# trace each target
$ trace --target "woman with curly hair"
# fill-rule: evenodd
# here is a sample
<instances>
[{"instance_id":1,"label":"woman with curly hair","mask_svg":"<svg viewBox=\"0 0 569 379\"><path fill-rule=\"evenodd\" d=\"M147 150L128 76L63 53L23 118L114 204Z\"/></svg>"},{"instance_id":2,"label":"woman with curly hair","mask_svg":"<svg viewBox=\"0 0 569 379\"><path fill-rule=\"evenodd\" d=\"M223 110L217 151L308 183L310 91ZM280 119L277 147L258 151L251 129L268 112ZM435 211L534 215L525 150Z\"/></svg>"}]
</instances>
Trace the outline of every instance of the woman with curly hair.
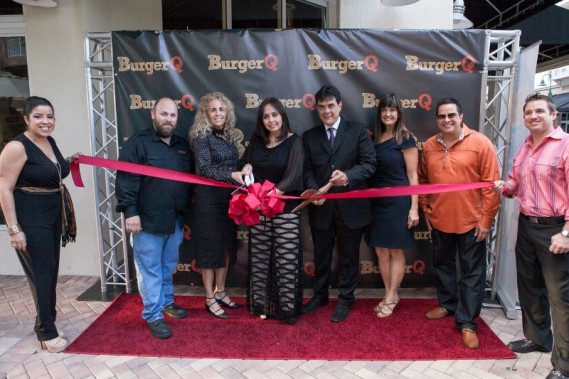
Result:
<instances>
[{"instance_id":1,"label":"woman with curly hair","mask_svg":"<svg viewBox=\"0 0 569 379\"><path fill-rule=\"evenodd\" d=\"M196 266L201 269L206 296L205 307L213 316L224 319L229 317L221 307L238 308L243 306L232 301L225 291L225 281L230 261L234 260L236 253L236 225L228 216L228 210L232 189L200 185L195 188L195 224L192 235L196 245ZM237 170L237 163L240 156L238 138L242 133L235 127L236 120L233 103L222 93L214 92L201 97L199 108L189 135L191 145L195 158L197 174L204 177L232 184L243 184L243 172Z\"/></svg>"}]
</instances>

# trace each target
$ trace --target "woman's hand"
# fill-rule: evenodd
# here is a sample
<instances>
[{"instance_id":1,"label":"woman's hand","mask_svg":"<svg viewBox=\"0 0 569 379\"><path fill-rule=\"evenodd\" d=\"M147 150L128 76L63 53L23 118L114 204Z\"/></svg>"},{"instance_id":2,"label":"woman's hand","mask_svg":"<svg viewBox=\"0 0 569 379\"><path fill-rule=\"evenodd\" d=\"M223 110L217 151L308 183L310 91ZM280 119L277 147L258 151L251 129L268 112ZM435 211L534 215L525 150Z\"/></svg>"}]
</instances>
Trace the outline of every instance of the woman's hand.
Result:
<instances>
[{"instance_id":1,"label":"woman's hand","mask_svg":"<svg viewBox=\"0 0 569 379\"><path fill-rule=\"evenodd\" d=\"M69 163L71 163L78 159L80 155L84 155L80 152L76 152L76 153L66 158L66 161Z\"/></svg>"},{"instance_id":2,"label":"woman's hand","mask_svg":"<svg viewBox=\"0 0 569 379\"><path fill-rule=\"evenodd\" d=\"M11 245L14 248L19 252L25 252L27 248L26 237L25 232L21 231L15 234L14 234L9 237Z\"/></svg>"},{"instance_id":3,"label":"woman's hand","mask_svg":"<svg viewBox=\"0 0 569 379\"><path fill-rule=\"evenodd\" d=\"M408 229L417 225L419 221L419 218L418 209L415 209L411 208L409 212L408 219L408 224L407 222Z\"/></svg>"},{"instance_id":4,"label":"woman's hand","mask_svg":"<svg viewBox=\"0 0 569 379\"><path fill-rule=\"evenodd\" d=\"M242 185L244 185L243 175L243 171L237 171L231 173L231 178L236 182Z\"/></svg>"},{"instance_id":5,"label":"woman's hand","mask_svg":"<svg viewBox=\"0 0 569 379\"><path fill-rule=\"evenodd\" d=\"M253 169L252 165L248 163L243 166L241 173L245 176L250 175Z\"/></svg>"}]
</instances>

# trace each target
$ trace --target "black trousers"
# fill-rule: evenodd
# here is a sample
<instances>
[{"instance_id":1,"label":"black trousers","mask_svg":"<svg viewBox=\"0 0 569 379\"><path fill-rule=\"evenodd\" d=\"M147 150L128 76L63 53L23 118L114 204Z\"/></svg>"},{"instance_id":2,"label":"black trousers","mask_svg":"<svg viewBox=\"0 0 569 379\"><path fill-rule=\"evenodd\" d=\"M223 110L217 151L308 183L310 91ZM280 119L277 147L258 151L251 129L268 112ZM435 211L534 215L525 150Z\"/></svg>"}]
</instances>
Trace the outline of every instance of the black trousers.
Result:
<instances>
[{"instance_id":1,"label":"black trousers","mask_svg":"<svg viewBox=\"0 0 569 379\"><path fill-rule=\"evenodd\" d=\"M465 328L476 330L478 324L473 320L479 316L482 307L486 274L486 244L485 240L476 243L475 228L463 234L446 233L433 228L431 232L434 253L433 264L437 279L437 294L439 305L454 314L456 328ZM457 256L460 269L460 275L458 275L456 262Z\"/></svg>"},{"instance_id":2,"label":"black trousers","mask_svg":"<svg viewBox=\"0 0 569 379\"><path fill-rule=\"evenodd\" d=\"M36 308L36 320L34 329L39 341L51 340L59 335L55 325L56 315L56 289L60 257L61 231L61 197L60 193L45 195L25 194L20 191L14 191L18 220L26 236L27 251L16 253L19 259L29 284Z\"/></svg>"},{"instance_id":3,"label":"black trousers","mask_svg":"<svg viewBox=\"0 0 569 379\"><path fill-rule=\"evenodd\" d=\"M554 254L549 251L552 236L560 232L564 224L554 225L533 224L523 217L519 217L517 241L515 250L516 258L518 292L522 313L523 330L526 337L537 345L547 348L553 348L551 359L554 368L569 373L569 253L563 254Z\"/></svg>"},{"instance_id":4,"label":"black trousers","mask_svg":"<svg viewBox=\"0 0 569 379\"><path fill-rule=\"evenodd\" d=\"M328 228L324 229L311 228L311 232L314 244L314 248L316 271L316 276L314 284L314 296L321 299L328 299L331 273L331 265L334 246L337 240L338 248L338 264L339 278L338 282L339 298L339 302L346 305L350 305L354 302L355 298L354 292L357 286L357 276L359 269L359 251L363 233L363 228L351 229L345 225L340 214L336 208L333 219Z\"/></svg>"}]
</instances>

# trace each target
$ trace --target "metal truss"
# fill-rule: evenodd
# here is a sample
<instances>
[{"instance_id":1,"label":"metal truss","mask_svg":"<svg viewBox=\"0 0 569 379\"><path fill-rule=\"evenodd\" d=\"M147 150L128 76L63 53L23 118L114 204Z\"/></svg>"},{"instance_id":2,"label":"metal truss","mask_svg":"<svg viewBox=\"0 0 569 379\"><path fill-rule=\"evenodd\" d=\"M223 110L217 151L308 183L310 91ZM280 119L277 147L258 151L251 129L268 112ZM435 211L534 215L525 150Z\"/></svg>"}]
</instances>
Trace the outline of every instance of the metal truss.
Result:
<instances>
[{"instance_id":1,"label":"metal truss","mask_svg":"<svg viewBox=\"0 0 569 379\"><path fill-rule=\"evenodd\" d=\"M89 116L91 136L91 147L92 155L99 158L118 159L118 131L116 122L115 101L114 92L115 92L112 61L111 33L84 33L85 65L89 107ZM116 171L93 166L94 176L94 187L98 218L97 226L99 247L101 292L105 294L108 285L114 285L125 286L127 292L131 292L131 283L129 269L129 260L124 228L124 220L121 214L114 211L116 203L114 198Z\"/></svg>"},{"instance_id":2,"label":"metal truss","mask_svg":"<svg viewBox=\"0 0 569 379\"><path fill-rule=\"evenodd\" d=\"M482 104L480 118L481 122L480 131L490 138L496 150L502 174L507 170L511 133L511 121L513 117L513 102L515 95L514 84L520 49L520 30L504 31L486 30L486 42L481 94ZM487 280L491 285L491 296L494 300L496 293L496 279L495 270L499 257L497 253L500 249L500 241L507 236L500 235L496 226L501 222L501 213L499 213L489 238L487 252Z\"/></svg>"},{"instance_id":3,"label":"metal truss","mask_svg":"<svg viewBox=\"0 0 569 379\"><path fill-rule=\"evenodd\" d=\"M495 146L502 171L506 169L511 126L507 121L512 118L513 86L519 54L520 31L503 31L487 30L481 94L482 103L480 113L481 126L479 130L489 137ZM111 38L110 33L85 33L86 76L88 85L88 92L91 135L91 148L94 156L113 159L118 159L118 132L116 123ZM107 285L125 285L127 292L131 292L131 285L126 237L122 215L115 212L114 183L116 172L106 169L94 167L94 186L99 221L97 225L99 238L101 290L105 293ZM492 285L492 297L495 297L495 287L494 268L498 258L496 251L501 236L497 235L494 227L488 245L488 266L487 279ZM500 213L496 219L500 222Z\"/></svg>"}]
</instances>

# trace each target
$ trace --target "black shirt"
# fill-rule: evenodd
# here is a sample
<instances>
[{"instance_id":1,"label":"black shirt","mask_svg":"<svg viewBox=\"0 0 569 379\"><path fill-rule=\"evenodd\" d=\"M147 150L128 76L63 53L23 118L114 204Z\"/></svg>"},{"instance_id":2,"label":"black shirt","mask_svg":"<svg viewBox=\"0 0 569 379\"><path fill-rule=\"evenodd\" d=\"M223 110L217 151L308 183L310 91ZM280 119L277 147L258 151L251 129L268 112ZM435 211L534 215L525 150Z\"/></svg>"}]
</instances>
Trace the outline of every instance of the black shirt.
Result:
<instances>
[{"instance_id":1,"label":"black shirt","mask_svg":"<svg viewBox=\"0 0 569 379\"><path fill-rule=\"evenodd\" d=\"M266 146L256 133L252 138L241 161L241 166L249 162L252 165L255 182L263 183L267 179L286 195L299 196L303 188L303 174L304 152L301 138L293 134L276 146L271 148ZM289 213L298 203L298 201L287 200L286 203L284 213Z\"/></svg>"},{"instance_id":2,"label":"black shirt","mask_svg":"<svg viewBox=\"0 0 569 379\"><path fill-rule=\"evenodd\" d=\"M172 234L175 229L176 220L181 217L189 201L191 185L186 183L118 171L116 181L116 196L118 203L115 211L124 213L125 219L139 214L143 231L158 234ZM169 146L162 141L153 128L149 128L132 136L125 142L120 152L118 160L188 173L192 170L192 159L188 142L180 136L172 135Z\"/></svg>"}]
</instances>

